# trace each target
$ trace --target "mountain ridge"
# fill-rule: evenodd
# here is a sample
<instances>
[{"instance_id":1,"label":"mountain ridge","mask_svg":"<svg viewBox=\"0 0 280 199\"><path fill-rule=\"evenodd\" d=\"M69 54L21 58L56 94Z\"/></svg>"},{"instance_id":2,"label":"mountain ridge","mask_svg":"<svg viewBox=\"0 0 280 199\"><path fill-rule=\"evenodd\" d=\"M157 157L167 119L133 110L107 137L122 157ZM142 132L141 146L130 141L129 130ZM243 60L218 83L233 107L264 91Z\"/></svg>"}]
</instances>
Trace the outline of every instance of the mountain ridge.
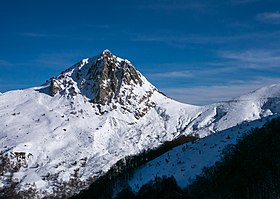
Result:
<instances>
[{"instance_id":1,"label":"mountain ridge","mask_svg":"<svg viewBox=\"0 0 280 199\"><path fill-rule=\"evenodd\" d=\"M126 156L136 154L148 149L157 147L166 141L170 141L181 135L195 135L201 138L237 125L247 121L251 121L274 114L279 113L280 84L258 90L254 92L227 102L222 102L204 106L196 106L177 102L163 95L128 61L112 54L105 50L98 56L82 60L57 76L53 77L45 84L41 86L22 90L6 92L0 95L0 121L1 125L0 136L0 149L2 153L9 155L11 166L17 166L18 170L13 173L13 179L19 182L19 189L27 189L34 184L40 196L48 196L55 193L62 183L70 183L74 178L79 182L79 186L71 187L70 195L88 186L90 182L104 173L119 160ZM1 182L0 189L7 186L7 177L5 173L0 178Z\"/></svg>"}]
</instances>

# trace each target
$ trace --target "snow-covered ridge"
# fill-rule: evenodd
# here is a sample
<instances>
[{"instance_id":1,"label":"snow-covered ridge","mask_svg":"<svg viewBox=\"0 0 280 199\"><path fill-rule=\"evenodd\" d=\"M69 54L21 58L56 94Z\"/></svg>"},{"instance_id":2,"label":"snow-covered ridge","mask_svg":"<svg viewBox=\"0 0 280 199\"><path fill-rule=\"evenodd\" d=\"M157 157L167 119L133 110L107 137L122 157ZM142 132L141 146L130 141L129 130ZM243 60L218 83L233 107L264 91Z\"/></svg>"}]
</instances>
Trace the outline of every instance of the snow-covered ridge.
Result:
<instances>
[{"instance_id":1,"label":"snow-covered ridge","mask_svg":"<svg viewBox=\"0 0 280 199\"><path fill-rule=\"evenodd\" d=\"M70 190L77 191L86 187L90 181L105 172L120 159L128 155L136 154L145 149L156 147L165 141L173 139L181 135L198 134L201 138L244 122L254 120L280 112L279 108L280 84L275 85L264 88L227 102L218 103L206 106L195 106L177 102L163 95L127 60L120 58L105 50L100 55L82 60L59 75L50 79L48 83L42 86L23 90L5 92L0 95L0 151L11 156L11 162L20 166L19 170L15 172L13 178L19 181L23 188L28 188L27 184L34 184L41 195L49 195L53 193L53 189L57 189L62 181L67 182L74 178L79 180L79 186ZM4 173L0 178L2 186L6 186L6 178Z\"/></svg>"}]
</instances>

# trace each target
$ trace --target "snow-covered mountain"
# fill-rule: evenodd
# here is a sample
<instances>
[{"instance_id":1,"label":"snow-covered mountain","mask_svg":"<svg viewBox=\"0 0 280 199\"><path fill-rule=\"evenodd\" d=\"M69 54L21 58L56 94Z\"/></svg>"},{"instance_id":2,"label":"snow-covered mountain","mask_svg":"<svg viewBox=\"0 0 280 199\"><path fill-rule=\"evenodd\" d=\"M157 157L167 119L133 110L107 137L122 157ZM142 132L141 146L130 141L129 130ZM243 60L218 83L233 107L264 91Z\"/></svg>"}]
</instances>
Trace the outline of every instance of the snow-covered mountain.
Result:
<instances>
[{"instance_id":1,"label":"snow-covered mountain","mask_svg":"<svg viewBox=\"0 0 280 199\"><path fill-rule=\"evenodd\" d=\"M99 56L88 59L84 59L58 76L51 79L48 87L43 89L42 90L54 97L58 93L61 95L69 97L73 99L77 94L79 94L87 98L87 101L92 103L98 108L99 114L103 114L114 109L120 109L124 112L129 112L133 113L135 118L138 119L144 115L155 104L151 101L150 97L154 92L157 89L149 83L134 67L129 61L120 58L113 55L109 50L104 50Z\"/></svg>"},{"instance_id":2,"label":"snow-covered mountain","mask_svg":"<svg viewBox=\"0 0 280 199\"><path fill-rule=\"evenodd\" d=\"M98 56L82 60L57 76L52 78L44 85L28 89L7 92L0 94L0 149L2 155L8 155L11 167L17 168L13 174L12 178L20 183L22 190L31 187L36 188L41 196L50 195L55 191L59 191L62 182L72 182L78 179L78 187L76 183L71 189L74 192L88 186L88 184L105 172L120 159L128 155L137 154L143 150L156 147L165 141L173 139L181 135L196 135L202 138L216 132L221 131L245 122L254 120L280 112L280 84L269 86L230 101L204 106L195 106L177 102L165 96L156 89L128 60L122 59L105 50ZM12 174L6 170L0 175L0 186L5 188Z\"/></svg>"}]
</instances>

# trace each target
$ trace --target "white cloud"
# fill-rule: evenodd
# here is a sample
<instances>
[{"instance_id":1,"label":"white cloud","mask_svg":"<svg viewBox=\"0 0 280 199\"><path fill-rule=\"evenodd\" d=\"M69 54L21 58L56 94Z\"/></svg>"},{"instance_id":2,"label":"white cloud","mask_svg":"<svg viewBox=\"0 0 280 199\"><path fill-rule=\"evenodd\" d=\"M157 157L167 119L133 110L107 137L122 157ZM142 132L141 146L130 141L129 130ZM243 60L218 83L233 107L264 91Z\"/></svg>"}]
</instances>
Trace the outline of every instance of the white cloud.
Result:
<instances>
[{"instance_id":1,"label":"white cloud","mask_svg":"<svg viewBox=\"0 0 280 199\"><path fill-rule=\"evenodd\" d=\"M76 61L75 57L80 57L80 54L76 53L45 53L38 55L38 57L31 62L30 65L36 65L40 67L51 67L66 68L72 66L74 63L80 61L77 59Z\"/></svg>"},{"instance_id":2,"label":"white cloud","mask_svg":"<svg viewBox=\"0 0 280 199\"><path fill-rule=\"evenodd\" d=\"M252 3L258 1L260 0L231 0L231 3L238 4L245 4Z\"/></svg>"},{"instance_id":3,"label":"white cloud","mask_svg":"<svg viewBox=\"0 0 280 199\"><path fill-rule=\"evenodd\" d=\"M111 27L111 26L106 24L102 24L96 25L98 24L87 24L84 26L96 29L110 29Z\"/></svg>"},{"instance_id":4,"label":"white cloud","mask_svg":"<svg viewBox=\"0 0 280 199\"><path fill-rule=\"evenodd\" d=\"M237 34L225 35L209 35L187 34L179 34L175 31L165 30L161 30L161 34L157 34L153 33L153 34L134 33L130 35L130 41L137 42L157 42L164 43L170 46L178 48L186 48L193 44L203 45L214 44L230 44L240 42L247 42L245 43L251 42L256 43L256 41L264 42L268 45L274 45L280 41L279 34L280 36L280 31L260 31L252 33Z\"/></svg>"},{"instance_id":5,"label":"white cloud","mask_svg":"<svg viewBox=\"0 0 280 199\"><path fill-rule=\"evenodd\" d=\"M192 35L178 35L174 34L158 35L153 35L137 34L135 37L135 34L131 40L133 41L146 42L161 42L166 43L173 46L180 46L184 47L188 45L189 44L206 44L219 43L223 43L234 40L237 38L230 36L212 36ZM239 40L239 35L238 38Z\"/></svg>"},{"instance_id":6,"label":"white cloud","mask_svg":"<svg viewBox=\"0 0 280 199\"><path fill-rule=\"evenodd\" d=\"M4 60L0 60L0 68L3 67L10 67L14 69L18 67L23 67L23 66L27 68L30 67L52 68L60 68L64 69L71 66L75 63L79 61L81 56L79 53L63 53L57 52L59 53L43 53L38 55L34 58L26 62L11 62Z\"/></svg>"},{"instance_id":7,"label":"white cloud","mask_svg":"<svg viewBox=\"0 0 280 199\"><path fill-rule=\"evenodd\" d=\"M138 8L142 9L146 9L162 11L170 12L181 11L185 11L190 10L199 11L208 9L209 7L210 6L205 3L203 3L198 1L194 1L176 0L172 0L156 1L152 1L150 0L145 2L140 5L138 5Z\"/></svg>"},{"instance_id":8,"label":"white cloud","mask_svg":"<svg viewBox=\"0 0 280 199\"><path fill-rule=\"evenodd\" d=\"M272 78L260 77L250 81L235 81L229 82L224 85L212 85L199 86L187 88L186 87L182 88L165 88L159 89L173 99L186 103L198 105L204 105L222 101L226 101L244 94L262 87L267 86L271 84L280 83L280 78Z\"/></svg>"},{"instance_id":9,"label":"white cloud","mask_svg":"<svg viewBox=\"0 0 280 199\"><path fill-rule=\"evenodd\" d=\"M41 38L44 37L54 37L57 35L46 34L31 32L23 32L25 33L20 33L19 35L27 37Z\"/></svg>"},{"instance_id":10,"label":"white cloud","mask_svg":"<svg viewBox=\"0 0 280 199\"><path fill-rule=\"evenodd\" d=\"M237 65L245 67L258 68L264 68L264 67L268 68L268 67L272 68L276 68L280 67L280 52L279 50L269 49L249 49L251 50L241 51L227 51L219 52L218 55L223 58L228 59L234 60L238 62Z\"/></svg>"},{"instance_id":11,"label":"white cloud","mask_svg":"<svg viewBox=\"0 0 280 199\"><path fill-rule=\"evenodd\" d=\"M9 62L5 60L0 60L0 67L10 66L13 65Z\"/></svg>"},{"instance_id":12,"label":"white cloud","mask_svg":"<svg viewBox=\"0 0 280 199\"><path fill-rule=\"evenodd\" d=\"M260 21L273 24L280 24L280 15L279 11L275 11L277 12L269 12L261 13L257 15L257 19Z\"/></svg>"},{"instance_id":13,"label":"white cloud","mask_svg":"<svg viewBox=\"0 0 280 199\"><path fill-rule=\"evenodd\" d=\"M184 78L193 77L193 73L192 72L187 70L182 70L184 71L173 71L169 72L155 73L150 74L148 75L152 78Z\"/></svg>"},{"instance_id":14,"label":"white cloud","mask_svg":"<svg viewBox=\"0 0 280 199\"><path fill-rule=\"evenodd\" d=\"M165 67L177 69L178 68L188 68L188 70L177 70L165 72L161 72L151 73L146 74L149 79L163 79L170 78L168 79L187 78L191 78L196 79L206 77L212 77L216 75L232 73L238 70L240 70L241 69L235 66L227 66L227 64L223 62L201 62L203 63L198 63L194 65L181 63L175 63L163 64L157 65L157 67L162 68L167 68Z\"/></svg>"}]
</instances>

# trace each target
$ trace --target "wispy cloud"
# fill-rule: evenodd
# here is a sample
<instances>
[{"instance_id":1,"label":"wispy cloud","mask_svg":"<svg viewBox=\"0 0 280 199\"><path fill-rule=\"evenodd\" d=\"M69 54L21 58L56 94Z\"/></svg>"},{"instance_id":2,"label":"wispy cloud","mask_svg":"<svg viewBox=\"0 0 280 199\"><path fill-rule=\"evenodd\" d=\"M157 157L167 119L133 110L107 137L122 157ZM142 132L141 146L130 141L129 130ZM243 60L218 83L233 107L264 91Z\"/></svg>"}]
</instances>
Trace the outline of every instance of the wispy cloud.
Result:
<instances>
[{"instance_id":1,"label":"wispy cloud","mask_svg":"<svg viewBox=\"0 0 280 199\"><path fill-rule=\"evenodd\" d=\"M20 33L19 35L27 37L32 37L36 38L45 37L53 37L54 35L45 34L32 32L23 32L25 33Z\"/></svg>"},{"instance_id":2,"label":"wispy cloud","mask_svg":"<svg viewBox=\"0 0 280 199\"><path fill-rule=\"evenodd\" d=\"M231 3L236 4L246 4L256 2L261 0L231 0Z\"/></svg>"},{"instance_id":3,"label":"wispy cloud","mask_svg":"<svg viewBox=\"0 0 280 199\"><path fill-rule=\"evenodd\" d=\"M270 85L271 84L280 83L280 78L275 78L259 77L255 79L247 81L242 80L238 81L231 81L222 85L211 85L199 86L187 88L188 87L181 88L175 87L177 88L162 88L161 90L169 96L176 100L186 103L200 105L204 105L222 101L226 101L244 94L264 86Z\"/></svg>"},{"instance_id":4,"label":"wispy cloud","mask_svg":"<svg viewBox=\"0 0 280 199\"><path fill-rule=\"evenodd\" d=\"M266 67L276 68L280 67L280 52L279 50L269 49L251 49L247 50L238 52L234 51L226 51L220 52L218 53L220 57L237 61L239 64L237 65L242 65L243 63L243 67L249 67L253 68Z\"/></svg>"},{"instance_id":5,"label":"wispy cloud","mask_svg":"<svg viewBox=\"0 0 280 199\"><path fill-rule=\"evenodd\" d=\"M83 37L77 35L77 36L69 34L59 34L47 33L31 32L20 32L22 33L18 33L17 35L28 38L33 38L44 39L48 38L46 39L75 39L79 40Z\"/></svg>"},{"instance_id":6,"label":"wispy cloud","mask_svg":"<svg viewBox=\"0 0 280 199\"><path fill-rule=\"evenodd\" d=\"M141 41L148 42L161 42L166 43L172 45L184 45L192 43L193 44L200 44L223 43L235 39L235 37L227 36L213 36L193 35L178 35L174 34L164 35L149 35L139 34L137 35L130 40L134 41L138 41L143 42Z\"/></svg>"},{"instance_id":7,"label":"wispy cloud","mask_svg":"<svg viewBox=\"0 0 280 199\"><path fill-rule=\"evenodd\" d=\"M5 67L13 65L8 61L4 60L0 60L0 67Z\"/></svg>"},{"instance_id":8,"label":"wispy cloud","mask_svg":"<svg viewBox=\"0 0 280 199\"><path fill-rule=\"evenodd\" d=\"M4 80L2 81L0 81L1 82L0 87L0 92L3 92L1 93L8 91L19 89L23 89L28 88L34 86L34 84L24 84L16 83L9 81L8 83Z\"/></svg>"},{"instance_id":9,"label":"wispy cloud","mask_svg":"<svg viewBox=\"0 0 280 199\"><path fill-rule=\"evenodd\" d=\"M15 69L18 67L23 67L21 66L27 67L31 67L50 68L58 68L63 69L69 67L80 60L81 56L79 53L41 53L34 58L29 60L30 61L22 62L18 62L16 61L12 62L4 60L0 60L0 68L3 67L10 67Z\"/></svg>"},{"instance_id":10,"label":"wispy cloud","mask_svg":"<svg viewBox=\"0 0 280 199\"><path fill-rule=\"evenodd\" d=\"M239 42L252 42L256 43L256 39L260 42L266 41L267 45L275 44L275 43L280 41L279 35L280 31L260 31L252 33L237 34L227 35L215 35L183 34L179 34L175 32L161 31L161 34L143 34L135 33L130 36L130 40L134 42L157 42L164 43L170 46L179 47L183 48L187 47L191 44L205 45L212 44L227 44Z\"/></svg>"},{"instance_id":11,"label":"wispy cloud","mask_svg":"<svg viewBox=\"0 0 280 199\"><path fill-rule=\"evenodd\" d=\"M200 10L205 10L209 8L209 5L206 4L206 2L191 1L179 0L165 0L163 1L147 1L143 3L138 6L139 9L146 9L162 11L171 12L180 11L193 10L193 11L197 10L202 11Z\"/></svg>"},{"instance_id":12,"label":"wispy cloud","mask_svg":"<svg viewBox=\"0 0 280 199\"><path fill-rule=\"evenodd\" d=\"M191 68L191 66L186 66L183 64L179 64L175 63L173 64L167 64L171 67L168 68L185 68L190 68L190 69L188 70L180 70L172 71L151 73L147 74L148 77L152 79L163 79L167 78L172 79L194 78L195 79L201 77L207 77L220 74L231 73L238 69L237 67L225 66L225 64L223 63L218 63L204 62L206 63L197 64L196 69L192 69ZM208 67L204 67L205 65L210 66Z\"/></svg>"},{"instance_id":13,"label":"wispy cloud","mask_svg":"<svg viewBox=\"0 0 280 199\"><path fill-rule=\"evenodd\" d=\"M99 29L109 29L112 27L110 25L102 24L97 24L99 25L95 24L86 24L85 26L90 28Z\"/></svg>"},{"instance_id":14,"label":"wispy cloud","mask_svg":"<svg viewBox=\"0 0 280 199\"><path fill-rule=\"evenodd\" d=\"M279 11L275 11L277 12L267 12L258 14L256 17L259 21L267 23L276 24L280 24L280 15Z\"/></svg>"},{"instance_id":15,"label":"wispy cloud","mask_svg":"<svg viewBox=\"0 0 280 199\"><path fill-rule=\"evenodd\" d=\"M58 52L56 53L43 53L36 56L28 61L23 62L15 60L13 62L9 62L4 60L0 60L0 70L3 65L4 72L2 74L0 71L0 77L3 81L0 81L0 92L3 92L14 89L21 89L31 87L37 85L39 85L49 78L53 75L56 75L63 70L71 66L76 62L80 60L81 55L77 53L72 53ZM29 78L25 77L29 76Z\"/></svg>"},{"instance_id":16,"label":"wispy cloud","mask_svg":"<svg viewBox=\"0 0 280 199\"><path fill-rule=\"evenodd\" d=\"M26 38L39 39L54 39L59 41L60 43L62 39L63 40L66 40L70 42L85 41L91 42L96 41L107 41L111 39L113 40L115 38L108 38L108 36L104 34L105 35L100 35L100 37L91 37L89 33L89 32L86 31L80 34L75 33L71 31L68 32L70 33L59 33L55 34L49 33L43 33L29 32L17 33L17 36L21 36ZM99 27L95 26L97 27L92 27L92 29L109 29L109 26ZM81 28L89 28L90 25L85 25Z\"/></svg>"},{"instance_id":17,"label":"wispy cloud","mask_svg":"<svg viewBox=\"0 0 280 199\"><path fill-rule=\"evenodd\" d=\"M186 78L194 76L192 72L187 70L182 70L184 71L173 71L169 72L153 73L152 73L148 75L152 78Z\"/></svg>"},{"instance_id":18,"label":"wispy cloud","mask_svg":"<svg viewBox=\"0 0 280 199\"><path fill-rule=\"evenodd\" d=\"M78 53L43 53L39 55L31 62L32 65L36 65L42 67L52 67L65 68L69 67L79 60L77 59L76 61L75 57L79 57L80 59L80 54Z\"/></svg>"}]
</instances>

